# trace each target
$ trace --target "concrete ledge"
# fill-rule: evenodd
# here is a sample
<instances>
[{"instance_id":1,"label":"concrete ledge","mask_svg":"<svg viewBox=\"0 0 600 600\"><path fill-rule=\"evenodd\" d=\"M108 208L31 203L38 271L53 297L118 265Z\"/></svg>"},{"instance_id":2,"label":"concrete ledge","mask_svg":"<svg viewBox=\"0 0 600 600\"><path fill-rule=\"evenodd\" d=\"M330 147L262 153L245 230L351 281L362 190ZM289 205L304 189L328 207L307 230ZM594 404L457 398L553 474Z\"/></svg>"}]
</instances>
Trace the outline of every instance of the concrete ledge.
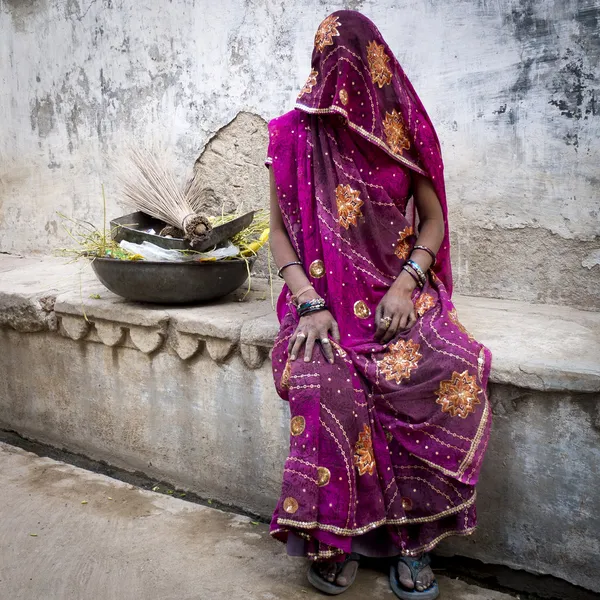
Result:
<instances>
[{"instance_id":1,"label":"concrete ledge","mask_svg":"<svg viewBox=\"0 0 600 600\"><path fill-rule=\"evenodd\" d=\"M182 360L187 360L203 349L217 362L225 360L234 349L238 350L249 368L258 368L266 357L278 328L277 320L271 305L269 288L264 280L254 278L254 290L242 301L243 289L218 302L191 308L172 308L128 302L105 289L94 277L89 267L67 264L59 259L26 259L0 257L0 324L24 332L58 329L60 333L73 339L104 343L109 346L125 345L150 355L166 344L174 348ZM491 349L493 356L491 382L544 391L600 392L600 313L569 309L562 306L527 304L523 302L455 296L455 302L462 322L475 337Z\"/></svg>"},{"instance_id":2,"label":"concrete ledge","mask_svg":"<svg viewBox=\"0 0 600 600\"><path fill-rule=\"evenodd\" d=\"M18 432L27 437L167 481L194 492L268 517L280 492L281 473L289 442L289 408L275 393L268 356L277 327L267 285L256 278L256 288L242 303L243 290L221 302L194 308L144 306L121 301L85 275L80 279L76 266L62 266L52 259L19 259L18 268L1 271L0 304L7 309L0 314L0 427ZM595 568L600 524L600 498L597 493L597 466L600 462L600 358L599 314L512 302L456 297L460 318L473 335L489 346L494 355L490 392L494 415L493 433L481 478L478 507L481 529L470 539L449 540L439 550L556 577L600 592L600 576ZM39 298L50 297L54 310L40 309ZM28 318L16 318L22 306Z\"/></svg>"}]
</instances>

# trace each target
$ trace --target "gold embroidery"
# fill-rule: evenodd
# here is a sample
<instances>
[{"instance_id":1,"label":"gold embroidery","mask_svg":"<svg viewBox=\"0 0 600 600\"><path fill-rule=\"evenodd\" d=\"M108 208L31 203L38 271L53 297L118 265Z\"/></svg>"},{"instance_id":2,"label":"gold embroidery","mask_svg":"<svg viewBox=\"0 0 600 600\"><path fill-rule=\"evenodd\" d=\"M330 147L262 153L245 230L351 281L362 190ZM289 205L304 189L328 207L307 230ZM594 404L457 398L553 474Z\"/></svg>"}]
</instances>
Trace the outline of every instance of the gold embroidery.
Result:
<instances>
[{"instance_id":1,"label":"gold embroidery","mask_svg":"<svg viewBox=\"0 0 600 600\"><path fill-rule=\"evenodd\" d=\"M339 96L342 104L345 106L348 104L349 96L348 98L348 93L345 89L341 89L339 93Z\"/></svg>"},{"instance_id":2,"label":"gold embroidery","mask_svg":"<svg viewBox=\"0 0 600 600\"><path fill-rule=\"evenodd\" d=\"M334 340L330 340L330 342L333 347L336 351L339 357L344 359L347 355L346 351Z\"/></svg>"},{"instance_id":3,"label":"gold embroidery","mask_svg":"<svg viewBox=\"0 0 600 600\"><path fill-rule=\"evenodd\" d=\"M398 384L404 379L409 379L413 370L417 368L418 362L422 357L420 350L420 345L411 340L401 340L391 345L383 359L377 363L382 373L388 381L395 380Z\"/></svg>"},{"instance_id":4,"label":"gold embroidery","mask_svg":"<svg viewBox=\"0 0 600 600\"><path fill-rule=\"evenodd\" d=\"M412 510L413 504L411 499L407 497L403 497L401 500L402 507L405 511L409 511Z\"/></svg>"},{"instance_id":5,"label":"gold embroidery","mask_svg":"<svg viewBox=\"0 0 600 600\"><path fill-rule=\"evenodd\" d=\"M351 188L351 186L346 184L341 184L336 187L336 201L338 213L338 223L346 229L353 225L357 225L357 219L363 216L360 209L364 202L359 198L360 192Z\"/></svg>"},{"instance_id":6,"label":"gold embroidery","mask_svg":"<svg viewBox=\"0 0 600 600\"><path fill-rule=\"evenodd\" d=\"M359 438L355 445L354 463L358 470L360 476L364 475L366 473L372 475L375 469L375 461L372 444L371 431L369 425L363 424L363 431L359 433Z\"/></svg>"},{"instance_id":7,"label":"gold embroidery","mask_svg":"<svg viewBox=\"0 0 600 600\"><path fill-rule=\"evenodd\" d=\"M291 361L288 359L286 363L285 367L283 371L280 384L283 389L289 389L290 382L291 368Z\"/></svg>"},{"instance_id":8,"label":"gold embroidery","mask_svg":"<svg viewBox=\"0 0 600 600\"><path fill-rule=\"evenodd\" d=\"M416 311L419 316L423 316L426 312L435 306L435 301L433 296L427 293L421 293L415 302L414 306Z\"/></svg>"},{"instance_id":9,"label":"gold embroidery","mask_svg":"<svg viewBox=\"0 0 600 600\"><path fill-rule=\"evenodd\" d=\"M294 416L290 421L290 433L294 436L299 436L304 432L306 423L305 422L305 418L302 416Z\"/></svg>"},{"instance_id":10,"label":"gold embroidery","mask_svg":"<svg viewBox=\"0 0 600 600\"><path fill-rule=\"evenodd\" d=\"M367 305L362 299L354 303L354 313L358 318L365 319L371 315L371 311Z\"/></svg>"},{"instance_id":11,"label":"gold embroidery","mask_svg":"<svg viewBox=\"0 0 600 600\"><path fill-rule=\"evenodd\" d=\"M439 398L435 401L442 406L442 411L447 412L453 417L458 416L465 419L469 414L474 412L476 404L482 404L477 396L481 390L477 384L474 376L470 375L467 369L463 373L453 372L451 379L442 381L436 394Z\"/></svg>"},{"instance_id":12,"label":"gold embroidery","mask_svg":"<svg viewBox=\"0 0 600 600\"><path fill-rule=\"evenodd\" d=\"M327 45L333 45L333 37L339 36L339 32L337 28L341 26L341 24L336 16L331 15L326 17L320 25L316 33L314 42L316 49L321 53Z\"/></svg>"},{"instance_id":13,"label":"gold embroidery","mask_svg":"<svg viewBox=\"0 0 600 600\"><path fill-rule=\"evenodd\" d=\"M452 308L449 312L448 315L450 319L463 334L467 335L469 341L473 341L474 339L470 333L466 329L459 320L457 313L456 308Z\"/></svg>"},{"instance_id":14,"label":"gold embroidery","mask_svg":"<svg viewBox=\"0 0 600 600\"><path fill-rule=\"evenodd\" d=\"M392 73L388 65L390 59L385 52L384 46L378 44L374 41L371 41L367 47L367 58L371 74L372 81L381 88L385 85L390 84L392 79Z\"/></svg>"},{"instance_id":15,"label":"gold embroidery","mask_svg":"<svg viewBox=\"0 0 600 600\"><path fill-rule=\"evenodd\" d=\"M329 483L331 474L329 470L330 469L328 469L324 467L319 467L318 470L318 486L320 487L325 486Z\"/></svg>"},{"instance_id":16,"label":"gold embroidery","mask_svg":"<svg viewBox=\"0 0 600 600\"><path fill-rule=\"evenodd\" d=\"M482 380L485 364L485 351L484 347L482 347L479 353L478 360L478 377L480 381Z\"/></svg>"},{"instance_id":17,"label":"gold embroidery","mask_svg":"<svg viewBox=\"0 0 600 600\"><path fill-rule=\"evenodd\" d=\"M288 513L293 514L298 510L299 506L298 501L294 498L292 497L288 497L284 500L283 505L283 509Z\"/></svg>"},{"instance_id":18,"label":"gold embroidery","mask_svg":"<svg viewBox=\"0 0 600 600\"><path fill-rule=\"evenodd\" d=\"M387 431L385 435L386 435L386 440L389 442L387 443L391 443L393 439L393 434L389 431Z\"/></svg>"},{"instance_id":19,"label":"gold embroidery","mask_svg":"<svg viewBox=\"0 0 600 600\"><path fill-rule=\"evenodd\" d=\"M396 154L401 154L404 149L408 150L410 147L410 142L402 116L395 109L390 113L386 112L385 118L383 122L383 127L387 142L391 150Z\"/></svg>"},{"instance_id":20,"label":"gold embroidery","mask_svg":"<svg viewBox=\"0 0 600 600\"><path fill-rule=\"evenodd\" d=\"M305 94L309 94L312 92L312 88L317 84L317 79L318 73L316 70L312 70L307 80L299 94L297 98L301 98Z\"/></svg>"},{"instance_id":21,"label":"gold embroidery","mask_svg":"<svg viewBox=\"0 0 600 600\"><path fill-rule=\"evenodd\" d=\"M394 252L397 257L402 260L408 259L412 247L408 239L409 237L413 235L413 229L411 226L407 226L400 232L399 236Z\"/></svg>"},{"instance_id":22,"label":"gold embroidery","mask_svg":"<svg viewBox=\"0 0 600 600\"><path fill-rule=\"evenodd\" d=\"M325 273L324 262L319 259L314 261L310 264L309 271L310 275L315 278L321 278Z\"/></svg>"}]
</instances>

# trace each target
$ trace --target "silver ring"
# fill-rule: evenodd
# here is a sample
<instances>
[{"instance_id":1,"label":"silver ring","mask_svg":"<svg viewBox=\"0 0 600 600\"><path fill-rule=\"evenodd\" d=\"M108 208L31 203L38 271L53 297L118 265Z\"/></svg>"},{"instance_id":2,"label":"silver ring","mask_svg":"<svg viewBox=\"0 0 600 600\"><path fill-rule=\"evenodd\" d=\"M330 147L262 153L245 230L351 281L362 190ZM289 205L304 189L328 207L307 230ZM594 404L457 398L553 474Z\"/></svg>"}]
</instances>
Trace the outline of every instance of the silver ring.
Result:
<instances>
[{"instance_id":1,"label":"silver ring","mask_svg":"<svg viewBox=\"0 0 600 600\"><path fill-rule=\"evenodd\" d=\"M303 338L303 339L307 337L304 333L301 332L297 334L296 337Z\"/></svg>"},{"instance_id":2,"label":"silver ring","mask_svg":"<svg viewBox=\"0 0 600 600\"><path fill-rule=\"evenodd\" d=\"M384 328L387 329L390 327L392 320L392 318L388 316L381 318L381 323L385 324L384 325Z\"/></svg>"},{"instance_id":3,"label":"silver ring","mask_svg":"<svg viewBox=\"0 0 600 600\"><path fill-rule=\"evenodd\" d=\"M327 338L321 338L320 341L323 344L330 344L330 340Z\"/></svg>"}]
</instances>

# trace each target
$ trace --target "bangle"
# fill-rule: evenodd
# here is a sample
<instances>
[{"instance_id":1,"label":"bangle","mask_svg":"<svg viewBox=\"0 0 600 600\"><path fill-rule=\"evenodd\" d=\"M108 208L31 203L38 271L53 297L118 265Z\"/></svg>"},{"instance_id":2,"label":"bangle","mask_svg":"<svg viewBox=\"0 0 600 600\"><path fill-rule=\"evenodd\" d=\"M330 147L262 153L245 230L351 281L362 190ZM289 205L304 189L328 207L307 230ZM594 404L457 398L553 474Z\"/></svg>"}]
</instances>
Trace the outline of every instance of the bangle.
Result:
<instances>
[{"instance_id":1,"label":"bangle","mask_svg":"<svg viewBox=\"0 0 600 600\"><path fill-rule=\"evenodd\" d=\"M418 277L421 282L421 287L425 286L426 281L426 277L425 273L418 263L417 263L411 259L409 259L406 264L412 268L416 273Z\"/></svg>"},{"instance_id":2,"label":"bangle","mask_svg":"<svg viewBox=\"0 0 600 600\"><path fill-rule=\"evenodd\" d=\"M280 278L284 278L282 274L283 270L290 266L297 265L303 266L301 265L303 264L299 261L292 261L290 262L285 264L281 267L279 269L277 273L277 274Z\"/></svg>"},{"instance_id":3,"label":"bangle","mask_svg":"<svg viewBox=\"0 0 600 600\"><path fill-rule=\"evenodd\" d=\"M413 247L413 251L418 249L426 252L431 256L433 263L432 261L432 266L435 265L436 261L436 254L429 248L425 246L421 245L417 245Z\"/></svg>"},{"instance_id":4,"label":"bangle","mask_svg":"<svg viewBox=\"0 0 600 600\"><path fill-rule=\"evenodd\" d=\"M405 264L402 268L402 270L407 272L413 279L418 287L421 288L421 283L417 275L411 270L409 266Z\"/></svg>"},{"instance_id":5,"label":"bangle","mask_svg":"<svg viewBox=\"0 0 600 600\"><path fill-rule=\"evenodd\" d=\"M327 307L323 298L315 298L303 303L297 307L298 315L301 317L307 314L328 308Z\"/></svg>"},{"instance_id":6,"label":"bangle","mask_svg":"<svg viewBox=\"0 0 600 600\"><path fill-rule=\"evenodd\" d=\"M292 302L297 305L299 300L300 296L310 290L314 290L314 287L311 285L307 285L299 290L297 293L292 295Z\"/></svg>"},{"instance_id":7,"label":"bangle","mask_svg":"<svg viewBox=\"0 0 600 600\"><path fill-rule=\"evenodd\" d=\"M301 313L299 313L299 317L302 317L312 313L317 312L324 310L327 310L327 308L324 304L323 306L316 306L306 310Z\"/></svg>"}]
</instances>

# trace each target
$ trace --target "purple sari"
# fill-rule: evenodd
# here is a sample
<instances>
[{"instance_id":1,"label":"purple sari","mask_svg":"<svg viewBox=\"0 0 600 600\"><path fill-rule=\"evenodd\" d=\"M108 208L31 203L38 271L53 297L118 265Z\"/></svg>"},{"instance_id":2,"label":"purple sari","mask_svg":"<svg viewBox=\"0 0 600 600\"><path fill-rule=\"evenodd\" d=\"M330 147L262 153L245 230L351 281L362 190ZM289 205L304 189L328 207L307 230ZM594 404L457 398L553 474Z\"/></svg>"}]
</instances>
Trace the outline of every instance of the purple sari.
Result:
<instances>
[{"instance_id":1,"label":"purple sari","mask_svg":"<svg viewBox=\"0 0 600 600\"><path fill-rule=\"evenodd\" d=\"M311 73L297 100L296 109L270 122L267 164L272 166L281 211L288 234L312 284L326 302L339 326L342 342L334 344L335 362L329 365L317 347L312 362L288 361L287 344L299 321L289 291L285 285L277 306L281 326L273 351L273 371L278 394L290 402L290 452L285 464L281 496L273 516L271 534L288 545L289 553L329 560L354 550L372 556L415 555L432 548L446 536L470 534L475 528L475 488L489 435L491 415L486 389L492 355L461 326L451 300L452 281L442 158L436 133L416 93L374 24L355 11L338 11L325 19L316 34ZM413 299L419 317L416 325L384 344L375 341L375 309L408 258L417 236L411 188L412 170L430 178L441 201L447 232L424 289L414 291Z\"/></svg>"}]
</instances>

